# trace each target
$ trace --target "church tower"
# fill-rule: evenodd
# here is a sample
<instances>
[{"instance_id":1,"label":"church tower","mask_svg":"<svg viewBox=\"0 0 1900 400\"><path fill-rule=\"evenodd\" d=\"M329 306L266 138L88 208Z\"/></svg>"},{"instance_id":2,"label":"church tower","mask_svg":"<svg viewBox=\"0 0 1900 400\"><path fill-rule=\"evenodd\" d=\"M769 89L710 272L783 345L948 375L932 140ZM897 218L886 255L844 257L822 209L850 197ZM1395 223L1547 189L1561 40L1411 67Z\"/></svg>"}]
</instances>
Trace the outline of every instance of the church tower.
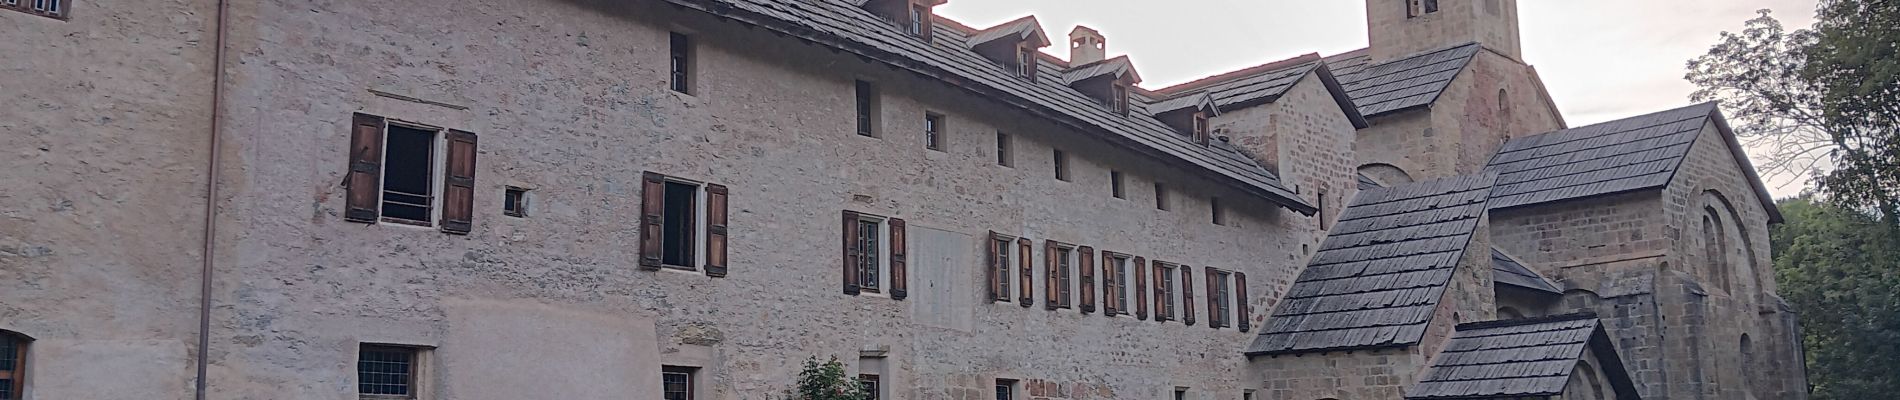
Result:
<instances>
[{"instance_id":1,"label":"church tower","mask_svg":"<svg viewBox=\"0 0 1900 400\"><path fill-rule=\"evenodd\" d=\"M1377 62L1477 41L1484 47L1516 61L1522 62L1517 4L1517 0L1367 0L1367 10L1371 56Z\"/></svg>"}]
</instances>

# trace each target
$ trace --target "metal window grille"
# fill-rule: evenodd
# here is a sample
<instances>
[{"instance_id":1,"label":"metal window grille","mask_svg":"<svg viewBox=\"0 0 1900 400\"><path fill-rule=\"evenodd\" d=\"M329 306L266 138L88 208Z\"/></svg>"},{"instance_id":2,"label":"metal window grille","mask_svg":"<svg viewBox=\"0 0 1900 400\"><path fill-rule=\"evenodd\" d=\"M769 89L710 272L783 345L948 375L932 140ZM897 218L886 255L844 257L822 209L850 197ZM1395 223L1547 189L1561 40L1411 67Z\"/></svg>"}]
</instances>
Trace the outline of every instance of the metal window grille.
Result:
<instances>
[{"instance_id":1,"label":"metal window grille","mask_svg":"<svg viewBox=\"0 0 1900 400\"><path fill-rule=\"evenodd\" d=\"M0 331L0 400L13 400L17 398L19 393L15 392L15 385L18 381L18 372L21 368L19 356L21 344L15 337Z\"/></svg>"},{"instance_id":2,"label":"metal window grille","mask_svg":"<svg viewBox=\"0 0 1900 400\"><path fill-rule=\"evenodd\" d=\"M413 399L415 349L389 346L366 346L361 349L357 368L359 377L359 393L362 399Z\"/></svg>"},{"instance_id":3,"label":"metal window grille","mask_svg":"<svg viewBox=\"0 0 1900 400\"><path fill-rule=\"evenodd\" d=\"M663 400L692 400L693 396L692 371L688 370L675 368L666 368L663 372Z\"/></svg>"},{"instance_id":4,"label":"metal window grille","mask_svg":"<svg viewBox=\"0 0 1900 400\"><path fill-rule=\"evenodd\" d=\"M859 287L861 291L878 292L880 287L879 262L879 225L878 221L860 220L858 223L856 252L858 256Z\"/></svg>"}]
</instances>

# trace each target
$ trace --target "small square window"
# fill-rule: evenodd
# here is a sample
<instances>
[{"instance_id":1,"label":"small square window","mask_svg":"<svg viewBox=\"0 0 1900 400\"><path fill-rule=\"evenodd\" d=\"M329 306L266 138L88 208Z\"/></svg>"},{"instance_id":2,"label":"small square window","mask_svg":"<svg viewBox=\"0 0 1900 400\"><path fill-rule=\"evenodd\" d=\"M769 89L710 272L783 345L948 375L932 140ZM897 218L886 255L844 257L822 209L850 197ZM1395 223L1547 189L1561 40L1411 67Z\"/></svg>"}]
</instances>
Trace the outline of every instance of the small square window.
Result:
<instances>
[{"instance_id":1,"label":"small square window","mask_svg":"<svg viewBox=\"0 0 1900 400\"><path fill-rule=\"evenodd\" d=\"M520 218L526 218L529 205L528 190L523 188L509 186L504 191L503 211L504 215Z\"/></svg>"},{"instance_id":2,"label":"small square window","mask_svg":"<svg viewBox=\"0 0 1900 400\"><path fill-rule=\"evenodd\" d=\"M418 349L413 347L364 344L360 349L357 368L360 399L370 400L416 399Z\"/></svg>"},{"instance_id":3,"label":"small square window","mask_svg":"<svg viewBox=\"0 0 1900 400\"><path fill-rule=\"evenodd\" d=\"M1068 166L1068 159L1063 151L1059 150L1053 150L1053 159L1054 171L1056 179L1063 181L1070 181Z\"/></svg>"},{"instance_id":4,"label":"small square window","mask_svg":"<svg viewBox=\"0 0 1900 400\"><path fill-rule=\"evenodd\" d=\"M944 116L932 113L926 113L924 124L924 134L926 149L942 151L944 149L943 144L943 133L945 129L944 122Z\"/></svg>"},{"instance_id":5,"label":"small square window","mask_svg":"<svg viewBox=\"0 0 1900 400\"><path fill-rule=\"evenodd\" d=\"M694 400L696 393L694 378L697 372L697 368L670 366L663 366L662 373L663 400Z\"/></svg>"},{"instance_id":6,"label":"small square window","mask_svg":"<svg viewBox=\"0 0 1900 400\"><path fill-rule=\"evenodd\" d=\"M1114 171L1110 171L1111 188L1112 196L1119 199L1126 199L1125 187L1123 182L1124 178L1123 174L1119 171Z\"/></svg>"},{"instance_id":7,"label":"small square window","mask_svg":"<svg viewBox=\"0 0 1900 400\"><path fill-rule=\"evenodd\" d=\"M1009 167L1013 167L1013 146L1010 135L999 132L996 135L996 148L997 164L1002 166Z\"/></svg>"}]
</instances>

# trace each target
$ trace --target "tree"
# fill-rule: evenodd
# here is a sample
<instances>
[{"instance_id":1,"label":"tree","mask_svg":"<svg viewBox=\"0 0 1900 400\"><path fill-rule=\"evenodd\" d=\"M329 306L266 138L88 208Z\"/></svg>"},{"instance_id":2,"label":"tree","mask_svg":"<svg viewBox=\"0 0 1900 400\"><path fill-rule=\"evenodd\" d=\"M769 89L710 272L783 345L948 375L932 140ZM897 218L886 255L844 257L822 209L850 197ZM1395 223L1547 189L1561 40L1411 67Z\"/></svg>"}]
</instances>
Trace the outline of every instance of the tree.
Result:
<instances>
[{"instance_id":1,"label":"tree","mask_svg":"<svg viewBox=\"0 0 1900 400\"><path fill-rule=\"evenodd\" d=\"M792 400L868 400L870 397L861 384L847 376L843 365L834 355L829 361L821 363L815 356L805 361L796 386L786 392L785 398Z\"/></svg>"},{"instance_id":2,"label":"tree","mask_svg":"<svg viewBox=\"0 0 1900 400\"><path fill-rule=\"evenodd\" d=\"M1787 222L1772 228L1771 235L1779 291L1800 316L1807 360L1807 373L1815 400L1892 398L1893 393L1900 393L1900 371L1893 363L1900 358L1900 250L1888 245L1891 233L1867 213L1802 197L1779 202Z\"/></svg>"},{"instance_id":3,"label":"tree","mask_svg":"<svg viewBox=\"0 0 1900 400\"><path fill-rule=\"evenodd\" d=\"M1824 0L1814 29L1787 32L1768 10L1748 22L1741 33L1724 32L1708 53L1688 62L1688 80L1700 87L1692 96L1697 101L1718 100L1731 111L1737 135L1747 139L1751 148L1768 150L1764 171L1782 174L1809 174L1815 177L1818 191L1831 201L1876 212L1891 231L1900 233L1900 152L1900 62L1895 53L1900 31L1892 28L1900 18L1900 3L1892 0Z\"/></svg>"}]
</instances>

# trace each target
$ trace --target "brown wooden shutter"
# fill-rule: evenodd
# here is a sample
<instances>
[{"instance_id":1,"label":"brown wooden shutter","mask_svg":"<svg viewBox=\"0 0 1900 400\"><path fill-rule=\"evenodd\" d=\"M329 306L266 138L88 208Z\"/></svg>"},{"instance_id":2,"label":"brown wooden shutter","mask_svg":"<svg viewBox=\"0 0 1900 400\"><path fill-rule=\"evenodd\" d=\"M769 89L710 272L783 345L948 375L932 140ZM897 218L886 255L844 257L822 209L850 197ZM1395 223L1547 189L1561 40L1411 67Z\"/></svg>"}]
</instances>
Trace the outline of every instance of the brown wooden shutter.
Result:
<instances>
[{"instance_id":1,"label":"brown wooden shutter","mask_svg":"<svg viewBox=\"0 0 1900 400\"><path fill-rule=\"evenodd\" d=\"M1147 301L1148 297L1147 262L1145 258L1139 256L1134 258L1133 272L1132 273L1135 279L1135 285L1131 302L1134 304L1136 317L1139 321L1148 319L1148 310Z\"/></svg>"},{"instance_id":2,"label":"brown wooden shutter","mask_svg":"<svg viewBox=\"0 0 1900 400\"><path fill-rule=\"evenodd\" d=\"M724 277L728 275L728 199L728 190L726 186L715 184L707 184L707 218L708 232L705 273L710 277Z\"/></svg>"},{"instance_id":3,"label":"brown wooden shutter","mask_svg":"<svg viewBox=\"0 0 1900 400\"><path fill-rule=\"evenodd\" d=\"M1234 288L1236 295L1236 307L1238 318L1238 329L1242 332L1246 332L1250 331L1251 325L1249 307L1249 299L1247 295L1247 285L1246 274L1241 272L1235 272L1234 274L1236 281Z\"/></svg>"},{"instance_id":4,"label":"brown wooden shutter","mask_svg":"<svg viewBox=\"0 0 1900 400\"><path fill-rule=\"evenodd\" d=\"M1019 286L1021 307L1033 307L1033 255L1032 242L1028 239L1019 237L1018 241L1019 253L1017 259L1020 266L1020 273L1021 277Z\"/></svg>"},{"instance_id":5,"label":"brown wooden shutter","mask_svg":"<svg viewBox=\"0 0 1900 400\"><path fill-rule=\"evenodd\" d=\"M1046 309L1053 310L1060 308L1062 304L1060 297L1059 284L1060 274L1058 268L1059 251L1057 242L1045 239L1045 268L1047 272L1045 281L1046 303Z\"/></svg>"},{"instance_id":6,"label":"brown wooden shutter","mask_svg":"<svg viewBox=\"0 0 1900 400\"><path fill-rule=\"evenodd\" d=\"M1209 326L1217 329L1225 326L1225 315L1221 313L1219 306L1219 302L1226 299L1217 297L1221 295L1217 290L1217 285L1216 281L1220 278L1216 269L1211 268L1204 268L1204 272L1206 276L1205 283L1208 296L1209 317L1208 318Z\"/></svg>"},{"instance_id":7,"label":"brown wooden shutter","mask_svg":"<svg viewBox=\"0 0 1900 400\"><path fill-rule=\"evenodd\" d=\"M453 234L468 234L472 229L472 224L477 151L477 137L474 133L450 129L447 134L447 164L444 176L443 207L441 231Z\"/></svg>"},{"instance_id":8,"label":"brown wooden shutter","mask_svg":"<svg viewBox=\"0 0 1900 400\"><path fill-rule=\"evenodd\" d=\"M857 243L856 239L857 235L859 214L848 210L843 212L842 234L843 264L842 268L843 276L843 293L850 295L858 295L860 291L857 267L859 262L856 247Z\"/></svg>"},{"instance_id":9,"label":"brown wooden shutter","mask_svg":"<svg viewBox=\"0 0 1900 400\"><path fill-rule=\"evenodd\" d=\"M1004 301L1008 300L1009 294L1004 292L1002 282L1008 278L1000 273L998 264L1000 257L1006 250L999 241L1003 238L997 232L991 231L986 245L988 257L983 265L986 270L985 274L989 284L988 297L989 302Z\"/></svg>"},{"instance_id":10,"label":"brown wooden shutter","mask_svg":"<svg viewBox=\"0 0 1900 400\"><path fill-rule=\"evenodd\" d=\"M907 296L907 246L905 230L905 220L898 218L892 218L887 221L889 231L890 287L890 297L895 300L904 300Z\"/></svg>"},{"instance_id":11,"label":"brown wooden shutter","mask_svg":"<svg viewBox=\"0 0 1900 400\"><path fill-rule=\"evenodd\" d=\"M382 117L358 113L353 115L349 156L349 165L344 183L346 190L346 202L345 221L375 223L379 216L380 183L386 120Z\"/></svg>"},{"instance_id":12,"label":"brown wooden shutter","mask_svg":"<svg viewBox=\"0 0 1900 400\"><path fill-rule=\"evenodd\" d=\"M1168 289L1165 284L1166 280L1164 275L1171 272L1164 268L1161 262L1157 261L1153 267L1153 281L1154 283L1153 294L1155 321L1166 321L1172 318L1166 307L1168 293Z\"/></svg>"},{"instance_id":13,"label":"brown wooden shutter","mask_svg":"<svg viewBox=\"0 0 1900 400\"><path fill-rule=\"evenodd\" d=\"M1082 313L1092 313L1095 309L1094 258L1094 249L1089 246L1081 246L1078 251L1080 283L1078 287L1081 302L1080 309Z\"/></svg>"},{"instance_id":14,"label":"brown wooden shutter","mask_svg":"<svg viewBox=\"0 0 1900 400\"><path fill-rule=\"evenodd\" d=\"M665 180L663 176L652 172L645 172L643 176L640 251L640 264L643 269L656 270L662 267L662 220L664 212L664 196Z\"/></svg>"},{"instance_id":15,"label":"brown wooden shutter","mask_svg":"<svg viewBox=\"0 0 1900 400\"><path fill-rule=\"evenodd\" d=\"M1183 311L1182 319L1183 323L1190 326L1195 324L1195 316L1194 296L1192 274L1193 268L1190 266L1183 265L1178 267L1180 270L1180 286L1182 290L1182 300L1180 309Z\"/></svg>"},{"instance_id":16,"label":"brown wooden shutter","mask_svg":"<svg viewBox=\"0 0 1900 400\"><path fill-rule=\"evenodd\" d=\"M1108 252L1103 252L1102 263L1102 303L1105 316L1115 316L1122 312L1118 303L1117 299L1113 298L1120 289L1122 284L1119 280L1113 256Z\"/></svg>"}]
</instances>

